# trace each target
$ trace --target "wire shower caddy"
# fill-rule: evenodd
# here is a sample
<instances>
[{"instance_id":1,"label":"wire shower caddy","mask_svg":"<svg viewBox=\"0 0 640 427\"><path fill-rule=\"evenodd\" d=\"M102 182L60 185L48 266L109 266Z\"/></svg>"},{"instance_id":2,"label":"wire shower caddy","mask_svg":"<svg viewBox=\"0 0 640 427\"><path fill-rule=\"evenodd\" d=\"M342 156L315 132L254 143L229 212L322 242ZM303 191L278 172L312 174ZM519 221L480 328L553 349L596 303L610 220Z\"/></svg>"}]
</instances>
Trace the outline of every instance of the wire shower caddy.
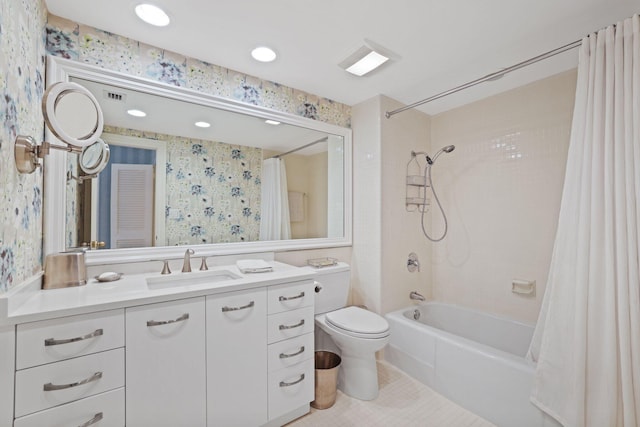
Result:
<instances>
[{"instance_id":1,"label":"wire shower caddy","mask_svg":"<svg viewBox=\"0 0 640 427\"><path fill-rule=\"evenodd\" d=\"M413 212L418 211L422 213L428 211L430 200L426 197L427 189L430 185L425 174L423 173L424 167L420 165L417 157L418 155L415 151L411 151L411 158L406 166L405 206L408 212Z\"/></svg>"}]
</instances>

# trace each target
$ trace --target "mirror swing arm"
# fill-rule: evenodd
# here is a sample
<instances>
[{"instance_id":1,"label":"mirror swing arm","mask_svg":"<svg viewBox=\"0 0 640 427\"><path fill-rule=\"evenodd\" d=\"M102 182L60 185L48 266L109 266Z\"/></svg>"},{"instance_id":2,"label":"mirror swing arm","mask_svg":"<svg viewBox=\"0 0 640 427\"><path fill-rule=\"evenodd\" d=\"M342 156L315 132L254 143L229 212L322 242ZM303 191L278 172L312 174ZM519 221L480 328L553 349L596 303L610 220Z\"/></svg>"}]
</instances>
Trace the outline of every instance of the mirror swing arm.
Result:
<instances>
[{"instance_id":1,"label":"mirror swing arm","mask_svg":"<svg viewBox=\"0 0 640 427\"><path fill-rule=\"evenodd\" d=\"M20 173L25 174L33 173L36 169L42 167L40 160L50 153L50 149L54 149L69 152L80 153L83 149L73 146L57 146L45 141L39 144L32 136L18 135L15 140L15 149L14 154L16 167Z\"/></svg>"}]
</instances>

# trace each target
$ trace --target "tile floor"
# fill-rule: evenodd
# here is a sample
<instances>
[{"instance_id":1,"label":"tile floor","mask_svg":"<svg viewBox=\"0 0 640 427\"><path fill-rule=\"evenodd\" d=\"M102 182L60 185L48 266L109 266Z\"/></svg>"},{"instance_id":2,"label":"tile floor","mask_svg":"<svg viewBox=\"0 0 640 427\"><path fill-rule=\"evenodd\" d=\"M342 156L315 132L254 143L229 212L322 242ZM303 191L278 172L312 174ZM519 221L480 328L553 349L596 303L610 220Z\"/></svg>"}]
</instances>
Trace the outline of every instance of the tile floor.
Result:
<instances>
[{"instance_id":1,"label":"tile floor","mask_svg":"<svg viewBox=\"0 0 640 427\"><path fill-rule=\"evenodd\" d=\"M378 361L378 370L380 393L377 399L366 402L351 398L339 391L335 405L329 409L321 410L311 409L310 413L288 424L287 427L349 427L353 426L374 427L495 427L494 425L461 407L384 361Z\"/></svg>"}]
</instances>

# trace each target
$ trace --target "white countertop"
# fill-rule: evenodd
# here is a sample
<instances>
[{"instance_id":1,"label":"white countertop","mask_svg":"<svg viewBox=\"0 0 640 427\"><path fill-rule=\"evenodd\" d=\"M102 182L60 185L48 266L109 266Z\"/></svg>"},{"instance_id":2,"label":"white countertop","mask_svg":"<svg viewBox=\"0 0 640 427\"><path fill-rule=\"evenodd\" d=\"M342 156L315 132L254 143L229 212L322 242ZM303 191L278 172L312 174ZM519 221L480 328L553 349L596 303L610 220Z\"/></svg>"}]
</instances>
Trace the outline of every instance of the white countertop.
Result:
<instances>
[{"instance_id":1,"label":"white countertop","mask_svg":"<svg viewBox=\"0 0 640 427\"><path fill-rule=\"evenodd\" d=\"M169 276L162 276L158 273L132 274L124 274L120 280L111 282L99 282L95 279L91 278L85 286L43 290L37 288L6 296L0 299L0 324L15 324L86 313L166 301L275 285L314 278L314 271L272 261L268 262L274 267L272 272L242 274L235 265L213 267L204 272L196 271L189 273L173 273ZM198 279L213 272L226 270L239 278L207 283L152 289L147 285L147 279L161 277L183 279L187 274L189 278Z\"/></svg>"}]
</instances>

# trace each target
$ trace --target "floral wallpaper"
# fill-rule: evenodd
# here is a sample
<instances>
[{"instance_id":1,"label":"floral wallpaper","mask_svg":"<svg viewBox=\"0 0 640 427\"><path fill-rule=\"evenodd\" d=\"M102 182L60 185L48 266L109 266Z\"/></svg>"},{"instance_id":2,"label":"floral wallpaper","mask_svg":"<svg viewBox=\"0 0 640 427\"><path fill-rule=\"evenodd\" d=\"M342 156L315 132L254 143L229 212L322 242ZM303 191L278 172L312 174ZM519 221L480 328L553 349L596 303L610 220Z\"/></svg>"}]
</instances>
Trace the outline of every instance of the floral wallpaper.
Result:
<instances>
[{"instance_id":1,"label":"floral wallpaper","mask_svg":"<svg viewBox=\"0 0 640 427\"><path fill-rule=\"evenodd\" d=\"M105 132L157 140L167 141L166 185L167 197L165 214L166 218L165 229L166 240L165 245L172 245L237 242L242 241L254 241L259 239L262 156L262 149L257 148L148 132L105 126Z\"/></svg>"},{"instance_id":2,"label":"floral wallpaper","mask_svg":"<svg viewBox=\"0 0 640 427\"><path fill-rule=\"evenodd\" d=\"M29 135L39 140L43 139L44 130L43 119L40 107L44 87L45 53L44 37L47 11L42 0L1 0L0 5L0 284L0 294L42 270L42 173L40 169L31 174L19 174L14 163L14 142L16 135Z\"/></svg>"},{"instance_id":3,"label":"floral wallpaper","mask_svg":"<svg viewBox=\"0 0 640 427\"><path fill-rule=\"evenodd\" d=\"M111 33L77 23L49 14L46 32L47 52L52 55L99 66L104 68L155 80L235 100L345 127L350 127L351 107L331 100L313 95L272 82L263 80L179 54L168 51Z\"/></svg>"}]
</instances>

